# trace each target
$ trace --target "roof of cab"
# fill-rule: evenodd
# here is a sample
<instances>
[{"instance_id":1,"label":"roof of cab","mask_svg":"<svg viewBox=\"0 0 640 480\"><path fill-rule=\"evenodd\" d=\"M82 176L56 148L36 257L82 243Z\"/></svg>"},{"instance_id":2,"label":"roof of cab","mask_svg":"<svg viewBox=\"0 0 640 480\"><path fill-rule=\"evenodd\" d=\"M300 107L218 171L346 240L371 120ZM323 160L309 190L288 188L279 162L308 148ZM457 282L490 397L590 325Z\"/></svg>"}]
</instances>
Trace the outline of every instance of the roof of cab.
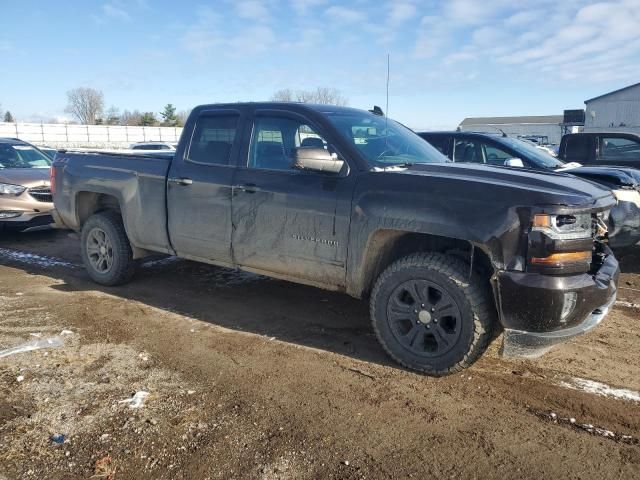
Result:
<instances>
[{"instance_id":1,"label":"roof of cab","mask_svg":"<svg viewBox=\"0 0 640 480\"><path fill-rule=\"evenodd\" d=\"M288 109L303 111L313 111L321 113L363 113L367 110L348 107L323 104L315 104L296 102L239 102L237 103L211 104L201 105L195 108L199 110L216 109L222 108L235 109L245 107L249 107L257 109L281 109L285 107Z\"/></svg>"},{"instance_id":2,"label":"roof of cab","mask_svg":"<svg viewBox=\"0 0 640 480\"><path fill-rule=\"evenodd\" d=\"M3 143L13 145L27 145L27 142L25 142L21 140L16 138L0 137L0 143Z\"/></svg>"}]
</instances>

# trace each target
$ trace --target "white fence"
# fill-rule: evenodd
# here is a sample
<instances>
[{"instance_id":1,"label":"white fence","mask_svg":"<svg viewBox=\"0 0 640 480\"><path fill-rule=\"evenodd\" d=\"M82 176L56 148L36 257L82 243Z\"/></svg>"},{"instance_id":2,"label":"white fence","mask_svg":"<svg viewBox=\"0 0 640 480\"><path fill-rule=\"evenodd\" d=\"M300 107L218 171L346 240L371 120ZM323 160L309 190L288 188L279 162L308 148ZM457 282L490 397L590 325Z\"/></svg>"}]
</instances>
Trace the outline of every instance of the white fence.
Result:
<instances>
[{"instance_id":1,"label":"white fence","mask_svg":"<svg viewBox=\"0 0 640 480\"><path fill-rule=\"evenodd\" d=\"M177 142L183 129L178 127L132 126L90 125L60 124L14 123L0 122L0 137L8 137L17 138L38 145L45 145L57 148L128 148L130 144L137 142L152 141Z\"/></svg>"}]
</instances>

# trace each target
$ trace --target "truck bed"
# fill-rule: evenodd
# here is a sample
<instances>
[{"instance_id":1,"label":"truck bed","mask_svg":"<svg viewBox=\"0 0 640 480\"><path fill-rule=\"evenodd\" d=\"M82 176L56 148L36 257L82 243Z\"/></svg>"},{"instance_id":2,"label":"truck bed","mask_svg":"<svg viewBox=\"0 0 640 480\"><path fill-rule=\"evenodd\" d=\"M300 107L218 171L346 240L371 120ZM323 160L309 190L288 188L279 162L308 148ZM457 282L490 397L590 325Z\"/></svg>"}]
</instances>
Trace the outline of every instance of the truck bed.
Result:
<instances>
[{"instance_id":1,"label":"truck bed","mask_svg":"<svg viewBox=\"0 0 640 480\"><path fill-rule=\"evenodd\" d=\"M96 196L100 196L99 201L107 201L111 198L117 200L120 206L127 233L133 244L139 247L156 251L171 252L166 225L166 178L173 155L161 154L133 154L86 152L58 152L54 166L64 170L64 175L57 175L57 190L66 193L60 196L56 209L57 220L67 227L79 230L83 216L83 203L96 202ZM77 198L76 203L70 200Z\"/></svg>"}]
</instances>

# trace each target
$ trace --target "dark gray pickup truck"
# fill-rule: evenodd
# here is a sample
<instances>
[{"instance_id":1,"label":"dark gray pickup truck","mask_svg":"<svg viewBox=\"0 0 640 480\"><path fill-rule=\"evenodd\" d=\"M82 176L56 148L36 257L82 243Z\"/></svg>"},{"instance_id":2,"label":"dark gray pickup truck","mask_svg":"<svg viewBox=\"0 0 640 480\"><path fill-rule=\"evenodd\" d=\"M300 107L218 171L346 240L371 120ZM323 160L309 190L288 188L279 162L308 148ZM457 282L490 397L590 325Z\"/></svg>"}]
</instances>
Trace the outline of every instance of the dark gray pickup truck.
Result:
<instances>
[{"instance_id":1,"label":"dark gray pickup truck","mask_svg":"<svg viewBox=\"0 0 640 480\"><path fill-rule=\"evenodd\" d=\"M158 252L348 293L357 298L369 298L373 328L386 351L402 365L436 376L462 370L478 358L496 333L504 330L504 353L531 356L598 325L614 302L619 268L606 243L606 215L616 201L609 191L590 182L555 173L532 172L514 168L453 163L411 131L379 113L346 108L285 103L252 103L198 106L190 115L174 157L59 152L52 168L52 186L57 226L81 231L82 256L90 277L102 285L122 284L131 278L137 259Z\"/></svg>"}]
</instances>

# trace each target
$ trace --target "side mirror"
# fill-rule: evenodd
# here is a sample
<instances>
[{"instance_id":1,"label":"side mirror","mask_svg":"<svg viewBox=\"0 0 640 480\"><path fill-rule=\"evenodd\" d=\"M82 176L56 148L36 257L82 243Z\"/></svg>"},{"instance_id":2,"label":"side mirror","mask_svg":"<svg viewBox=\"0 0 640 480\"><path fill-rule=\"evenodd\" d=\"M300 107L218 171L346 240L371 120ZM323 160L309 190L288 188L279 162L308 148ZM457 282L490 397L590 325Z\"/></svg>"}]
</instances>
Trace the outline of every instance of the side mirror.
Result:
<instances>
[{"instance_id":1,"label":"side mirror","mask_svg":"<svg viewBox=\"0 0 640 480\"><path fill-rule=\"evenodd\" d=\"M295 159L294 168L295 168L317 172L322 172L336 174L340 172L344 164L343 160L338 159L336 154L331 154L329 151L322 148L316 148L302 147L295 150Z\"/></svg>"},{"instance_id":2,"label":"side mirror","mask_svg":"<svg viewBox=\"0 0 640 480\"><path fill-rule=\"evenodd\" d=\"M513 167L524 168L524 164L521 158L510 158L506 160L505 159L504 166L511 167Z\"/></svg>"}]
</instances>

